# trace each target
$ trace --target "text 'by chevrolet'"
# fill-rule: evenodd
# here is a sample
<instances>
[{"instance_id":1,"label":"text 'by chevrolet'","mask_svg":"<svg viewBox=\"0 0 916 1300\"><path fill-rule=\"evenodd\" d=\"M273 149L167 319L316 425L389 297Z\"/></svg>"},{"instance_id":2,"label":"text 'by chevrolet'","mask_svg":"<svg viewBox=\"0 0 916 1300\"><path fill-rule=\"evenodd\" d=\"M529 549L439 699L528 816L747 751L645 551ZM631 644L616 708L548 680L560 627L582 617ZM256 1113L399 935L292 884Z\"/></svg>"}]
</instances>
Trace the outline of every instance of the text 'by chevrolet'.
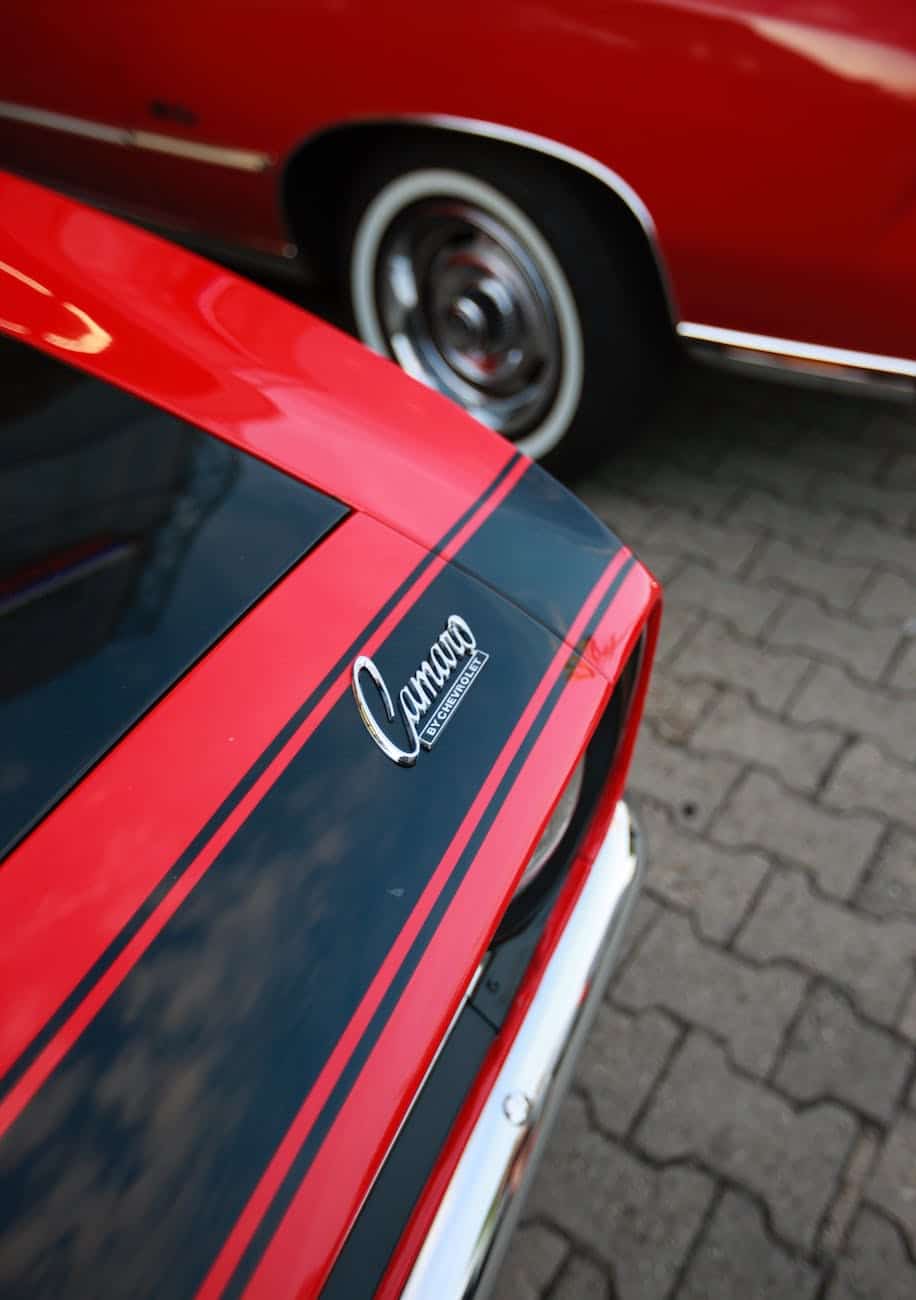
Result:
<instances>
[{"instance_id":1,"label":"text 'by chevrolet'","mask_svg":"<svg viewBox=\"0 0 916 1300\"><path fill-rule=\"evenodd\" d=\"M547 473L459 408L299 309L211 264L27 182L0 175L0 914L0 1295L19 1298L224 1297L481 1297L492 1284L559 1099L604 988L643 875L640 835L622 795L659 628L659 586L623 544Z\"/></svg>"}]
</instances>

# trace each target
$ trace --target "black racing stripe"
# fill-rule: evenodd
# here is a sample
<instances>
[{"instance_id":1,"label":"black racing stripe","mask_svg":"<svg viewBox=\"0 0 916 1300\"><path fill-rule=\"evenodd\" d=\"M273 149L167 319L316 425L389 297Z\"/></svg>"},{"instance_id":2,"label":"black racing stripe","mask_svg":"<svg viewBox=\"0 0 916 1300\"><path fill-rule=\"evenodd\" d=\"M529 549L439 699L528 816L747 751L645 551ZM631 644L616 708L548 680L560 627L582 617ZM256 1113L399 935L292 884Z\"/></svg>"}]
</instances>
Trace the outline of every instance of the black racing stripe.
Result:
<instances>
[{"instance_id":1,"label":"black racing stripe","mask_svg":"<svg viewBox=\"0 0 916 1300\"><path fill-rule=\"evenodd\" d=\"M171 891L216 832L254 785L361 647L371 637L414 584L475 514L496 492L521 458L517 452L475 501L440 539L435 550L424 556L320 682L209 819L170 869L26 1048L0 1079L0 1102L7 1095L123 951L154 910Z\"/></svg>"},{"instance_id":2,"label":"black racing stripe","mask_svg":"<svg viewBox=\"0 0 916 1300\"><path fill-rule=\"evenodd\" d=\"M396 1007L419 963L459 889L570 680L570 674L561 672L538 712L519 749L507 769L466 846L337 1083L321 1111L240 1261L224 1293L226 1300L240 1296L250 1280L323 1142ZM587 624L582 639L588 639L601 622L636 562L631 556L621 567Z\"/></svg>"},{"instance_id":3,"label":"black racing stripe","mask_svg":"<svg viewBox=\"0 0 916 1300\"><path fill-rule=\"evenodd\" d=\"M339 700L221 852L7 1133L0 1173L0 1205L9 1233L0 1243L0 1290L23 1296L194 1294L451 842L461 820L556 654L559 644L552 634L454 565L446 565L387 636L373 657L392 686L404 682L452 612L466 616L490 658L439 742L408 771L388 761L370 740L349 693ZM617 548L611 538L604 553L588 549L562 580L581 607ZM480 527L495 540L500 535L497 509ZM532 572L545 570L539 549L525 547Z\"/></svg>"},{"instance_id":4,"label":"black racing stripe","mask_svg":"<svg viewBox=\"0 0 916 1300\"><path fill-rule=\"evenodd\" d=\"M485 535L470 539L461 554L459 563L563 638L578 611L576 585L567 582L567 575L580 570L585 556L606 557L610 548L621 544L578 498L535 464L504 504ZM539 565L531 566L530 552L539 555Z\"/></svg>"}]
</instances>

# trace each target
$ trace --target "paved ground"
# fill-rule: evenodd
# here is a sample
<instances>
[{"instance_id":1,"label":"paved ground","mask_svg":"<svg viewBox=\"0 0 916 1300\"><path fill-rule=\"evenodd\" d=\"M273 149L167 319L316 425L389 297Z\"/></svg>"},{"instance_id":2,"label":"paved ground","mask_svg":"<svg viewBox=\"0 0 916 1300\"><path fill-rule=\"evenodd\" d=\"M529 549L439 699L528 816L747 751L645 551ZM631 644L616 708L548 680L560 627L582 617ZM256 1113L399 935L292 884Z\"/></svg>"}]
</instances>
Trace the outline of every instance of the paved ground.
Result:
<instances>
[{"instance_id":1,"label":"paved ground","mask_svg":"<svg viewBox=\"0 0 916 1300\"><path fill-rule=\"evenodd\" d=\"M498 1289L499 1300L669 1300L914 1300L916 1284L916 436L912 418L895 409L691 371L640 444L578 485L581 493L647 560L667 586L661 651L631 782L650 841L648 884L625 955L558 1123Z\"/></svg>"}]
</instances>

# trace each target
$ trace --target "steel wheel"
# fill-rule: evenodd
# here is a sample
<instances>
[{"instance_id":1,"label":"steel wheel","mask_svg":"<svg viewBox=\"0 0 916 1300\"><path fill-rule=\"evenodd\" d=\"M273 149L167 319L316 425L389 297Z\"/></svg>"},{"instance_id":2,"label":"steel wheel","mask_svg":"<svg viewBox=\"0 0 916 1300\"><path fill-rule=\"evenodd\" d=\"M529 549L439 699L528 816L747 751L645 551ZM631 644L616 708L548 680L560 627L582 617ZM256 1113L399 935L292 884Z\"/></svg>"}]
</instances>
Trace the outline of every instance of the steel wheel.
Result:
<instances>
[{"instance_id":1,"label":"steel wheel","mask_svg":"<svg viewBox=\"0 0 916 1300\"><path fill-rule=\"evenodd\" d=\"M526 214L494 187L463 173L430 168L400 176L381 189L364 211L355 231L351 257L351 295L359 333L374 349L395 359L408 373L456 401L485 424L509 438L531 456L549 453L563 436L578 405L583 375L582 333L574 298L555 254Z\"/></svg>"}]
</instances>

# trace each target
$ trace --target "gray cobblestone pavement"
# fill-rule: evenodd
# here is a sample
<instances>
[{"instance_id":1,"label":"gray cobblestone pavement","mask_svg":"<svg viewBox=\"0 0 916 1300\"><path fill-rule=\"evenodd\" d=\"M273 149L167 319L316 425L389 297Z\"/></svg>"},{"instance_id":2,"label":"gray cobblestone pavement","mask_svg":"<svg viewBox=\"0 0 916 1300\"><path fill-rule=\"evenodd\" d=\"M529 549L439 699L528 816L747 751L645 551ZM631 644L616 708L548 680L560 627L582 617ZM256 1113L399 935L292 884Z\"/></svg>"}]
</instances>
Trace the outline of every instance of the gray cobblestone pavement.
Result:
<instances>
[{"instance_id":1,"label":"gray cobblestone pavement","mask_svg":"<svg viewBox=\"0 0 916 1300\"><path fill-rule=\"evenodd\" d=\"M662 412L632 449L610 460L576 488L666 582L667 600L659 657L630 784L650 845L648 879L622 958L561 1113L496 1292L499 1300L912 1300L916 1295L916 579L916 424L906 410L688 370Z\"/></svg>"}]
</instances>

